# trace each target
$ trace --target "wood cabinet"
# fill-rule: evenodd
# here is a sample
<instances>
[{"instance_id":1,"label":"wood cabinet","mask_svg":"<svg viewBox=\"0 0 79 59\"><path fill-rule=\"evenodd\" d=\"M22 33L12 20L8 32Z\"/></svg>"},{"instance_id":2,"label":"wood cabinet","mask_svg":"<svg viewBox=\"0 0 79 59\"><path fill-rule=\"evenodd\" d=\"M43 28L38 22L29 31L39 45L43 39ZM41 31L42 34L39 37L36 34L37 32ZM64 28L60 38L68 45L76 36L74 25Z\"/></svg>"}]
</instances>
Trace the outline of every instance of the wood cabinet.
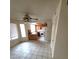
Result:
<instances>
[{"instance_id":1,"label":"wood cabinet","mask_svg":"<svg viewBox=\"0 0 79 59\"><path fill-rule=\"evenodd\" d=\"M38 39L38 35L36 34L29 34L28 36L29 40L37 40Z\"/></svg>"}]
</instances>

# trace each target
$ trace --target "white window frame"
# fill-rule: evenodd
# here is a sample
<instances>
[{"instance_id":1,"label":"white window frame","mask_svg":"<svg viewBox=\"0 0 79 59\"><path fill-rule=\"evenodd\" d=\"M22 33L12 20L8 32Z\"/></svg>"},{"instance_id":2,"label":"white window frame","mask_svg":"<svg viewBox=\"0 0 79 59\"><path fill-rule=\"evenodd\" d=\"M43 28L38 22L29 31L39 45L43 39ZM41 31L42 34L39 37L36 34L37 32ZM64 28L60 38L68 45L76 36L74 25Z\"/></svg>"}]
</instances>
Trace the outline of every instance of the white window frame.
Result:
<instances>
[{"instance_id":1,"label":"white window frame","mask_svg":"<svg viewBox=\"0 0 79 59\"><path fill-rule=\"evenodd\" d=\"M17 25L14 23L10 23L10 40L13 40L18 39L18 34ZM11 37L11 33L13 34L17 34L16 35L12 35ZM14 29L15 33L11 30ZM12 28L13 27L15 28Z\"/></svg>"},{"instance_id":2,"label":"white window frame","mask_svg":"<svg viewBox=\"0 0 79 59\"><path fill-rule=\"evenodd\" d=\"M24 24L20 24L21 35L22 37L26 37L25 25Z\"/></svg>"}]
</instances>

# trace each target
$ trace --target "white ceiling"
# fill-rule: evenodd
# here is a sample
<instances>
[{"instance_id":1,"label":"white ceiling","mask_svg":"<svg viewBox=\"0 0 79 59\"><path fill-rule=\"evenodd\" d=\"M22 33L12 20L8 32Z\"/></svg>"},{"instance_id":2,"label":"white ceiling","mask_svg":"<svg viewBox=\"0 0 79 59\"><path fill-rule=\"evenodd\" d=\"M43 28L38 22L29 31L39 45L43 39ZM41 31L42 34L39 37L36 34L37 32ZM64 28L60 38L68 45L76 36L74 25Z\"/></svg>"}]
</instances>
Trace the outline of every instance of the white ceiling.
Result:
<instances>
[{"instance_id":1,"label":"white ceiling","mask_svg":"<svg viewBox=\"0 0 79 59\"><path fill-rule=\"evenodd\" d=\"M59 2L59 0L11 0L10 3L10 7L11 19L16 20L22 20L23 17L26 13L30 13L28 14L33 16L31 17L36 17L41 19L42 21L43 19L46 20L52 19L53 14L54 14Z\"/></svg>"}]
</instances>

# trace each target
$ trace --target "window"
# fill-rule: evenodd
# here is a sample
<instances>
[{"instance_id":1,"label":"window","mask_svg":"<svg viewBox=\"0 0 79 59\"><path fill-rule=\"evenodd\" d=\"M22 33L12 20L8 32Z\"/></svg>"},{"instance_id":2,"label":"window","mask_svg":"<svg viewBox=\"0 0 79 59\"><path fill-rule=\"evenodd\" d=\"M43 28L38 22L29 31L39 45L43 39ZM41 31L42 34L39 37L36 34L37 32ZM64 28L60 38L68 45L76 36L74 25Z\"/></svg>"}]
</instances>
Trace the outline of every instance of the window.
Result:
<instances>
[{"instance_id":1,"label":"window","mask_svg":"<svg viewBox=\"0 0 79 59\"><path fill-rule=\"evenodd\" d=\"M35 24L37 23L31 23L30 25L32 34L36 34L35 29Z\"/></svg>"},{"instance_id":2,"label":"window","mask_svg":"<svg viewBox=\"0 0 79 59\"><path fill-rule=\"evenodd\" d=\"M11 40L19 38L18 37L17 26L15 23L10 23L10 36Z\"/></svg>"},{"instance_id":3,"label":"window","mask_svg":"<svg viewBox=\"0 0 79 59\"><path fill-rule=\"evenodd\" d=\"M24 24L20 24L21 33L22 37L26 37L25 28Z\"/></svg>"}]
</instances>

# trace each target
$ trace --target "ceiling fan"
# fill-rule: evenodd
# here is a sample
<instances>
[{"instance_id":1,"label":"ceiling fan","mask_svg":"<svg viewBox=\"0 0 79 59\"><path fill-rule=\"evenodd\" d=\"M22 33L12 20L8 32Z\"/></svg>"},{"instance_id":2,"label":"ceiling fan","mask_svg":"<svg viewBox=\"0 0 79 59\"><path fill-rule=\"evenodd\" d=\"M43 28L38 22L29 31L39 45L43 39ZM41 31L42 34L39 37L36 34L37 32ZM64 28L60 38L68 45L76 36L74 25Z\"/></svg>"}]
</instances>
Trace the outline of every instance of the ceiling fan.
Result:
<instances>
[{"instance_id":1,"label":"ceiling fan","mask_svg":"<svg viewBox=\"0 0 79 59\"><path fill-rule=\"evenodd\" d=\"M23 18L24 22L35 22L39 19L35 18L30 17L27 13Z\"/></svg>"}]
</instances>

